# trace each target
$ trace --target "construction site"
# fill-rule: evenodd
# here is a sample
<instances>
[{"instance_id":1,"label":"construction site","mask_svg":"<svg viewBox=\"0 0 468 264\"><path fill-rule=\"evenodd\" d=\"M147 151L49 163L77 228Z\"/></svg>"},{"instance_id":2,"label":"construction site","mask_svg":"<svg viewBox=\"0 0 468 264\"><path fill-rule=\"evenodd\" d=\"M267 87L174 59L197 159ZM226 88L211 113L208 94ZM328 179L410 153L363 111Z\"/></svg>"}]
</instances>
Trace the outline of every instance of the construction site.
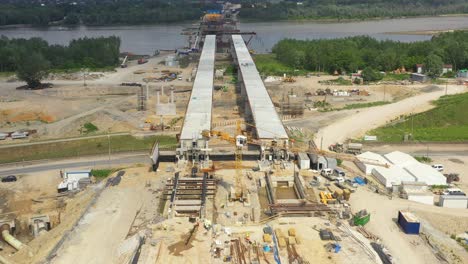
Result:
<instances>
[{"instance_id":1,"label":"construction site","mask_svg":"<svg viewBox=\"0 0 468 264\"><path fill-rule=\"evenodd\" d=\"M18 174L17 180L0 185L0 263L231 263L244 264L297 263L468 263L468 253L458 240L468 229L468 199L439 191L437 187L448 182L449 177L404 153L392 150L385 154L366 151L361 143L346 142L335 134L346 134L344 128L328 133L315 133L336 120L356 114L356 110L319 113L311 101L327 101L336 109L350 102L394 101L435 92L433 88L420 85L369 85L358 90L326 83L333 76L261 77L248 44L255 33L237 30L237 5L227 4L222 11L207 12L196 25L183 31L188 40L188 48L175 56L172 51L161 51L155 56L136 61L126 54L118 70L98 76L80 75L74 80L57 80L53 88L29 92L14 89L14 81L4 83L8 89L1 89L0 128L9 132L9 138L0 142L4 147L13 144L12 131L34 132L19 141L26 143L41 139L57 139L82 135L85 123L92 123L107 134L121 132L144 135L164 134L177 136L177 148L163 149L157 141L150 152L144 152L143 162L136 162L123 154L126 161L115 166L111 162L116 154L109 152L104 163L99 163L97 157L78 157L71 162L83 164L64 170L61 161L42 161L51 165L42 171L33 170L42 162L31 165L31 171ZM446 171L462 172L468 157L460 155L453 159L436 158L435 162L444 163ZM449 182L457 182L458 192L468 192L468 179L452 175ZM183 55L189 62L186 67L179 67ZM16 170L26 167L20 163L11 165ZM33 103L30 109L20 113L14 109L24 109ZM108 171L109 175L101 176L100 171Z\"/></svg>"}]
</instances>

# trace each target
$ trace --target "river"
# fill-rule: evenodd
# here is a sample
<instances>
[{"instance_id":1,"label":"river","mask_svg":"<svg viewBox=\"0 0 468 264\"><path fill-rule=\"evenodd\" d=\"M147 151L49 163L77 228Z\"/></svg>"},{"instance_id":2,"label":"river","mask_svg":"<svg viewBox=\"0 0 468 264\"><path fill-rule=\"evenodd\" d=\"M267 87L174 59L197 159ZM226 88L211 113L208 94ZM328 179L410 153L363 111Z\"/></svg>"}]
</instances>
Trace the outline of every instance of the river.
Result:
<instances>
[{"instance_id":1,"label":"river","mask_svg":"<svg viewBox=\"0 0 468 264\"><path fill-rule=\"evenodd\" d=\"M378 39L388 39L406 42L419 41L431 39L431 35L403 34L399 32L459 29L468 29L468 16L446 16L444 17L430 17L395 19L376 20L352 22L333 22L329 23L321 22L295 22L291 21L279 22L258 22L240 23L240 30L257 32L257 36L252 39L251 47L261 53L269 51L275 43L284 38L307 39L322 39L337 38L360 35L368 35ZM190 25L190 23L179 23L181 24L126 26L80 27L71 28L61 27L35 28L30 27L10 28L0 28L0 34L12 38L23 38L40 37L52 44L67 44L70 40L82 37L118 36L122 39L121 51L127 51L139 54L151 54L157 49L169 49L180 48L186 45L186 38L180 34L183 28Z\"/></svg>"}]
</instances>

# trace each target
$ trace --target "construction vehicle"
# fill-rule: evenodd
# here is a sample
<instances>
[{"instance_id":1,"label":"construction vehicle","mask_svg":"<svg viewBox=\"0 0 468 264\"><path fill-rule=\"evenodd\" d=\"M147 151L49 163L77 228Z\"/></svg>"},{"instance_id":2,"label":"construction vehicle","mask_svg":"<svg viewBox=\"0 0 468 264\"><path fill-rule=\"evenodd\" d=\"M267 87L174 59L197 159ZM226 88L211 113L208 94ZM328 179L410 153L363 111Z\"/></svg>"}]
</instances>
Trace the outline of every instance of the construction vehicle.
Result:
<instances>
[{"instance_id":1,"label":"construction vehicle","mask_svg":"<svg viewBox=\"0 0 468 264\"><path fill-rule=\"evenodd\" d=\"M336 201L335 197L334 199L331 193L321 191L319 194L320 198L320 200L323 204L327 205L329 203L333 204L333 203L337 202Z\"/></svg>"},{"instance_id":2,"label":"construction vehicle","mask_svg":"<svg viewBox=\"0 0 468 264\"><path fill-rule=\"evenodd\" d=\"M126 55L122 62L120 66L122 68L126 68L127 66L126 61L127 63L128 55Z\"/></svg>"},{"instance_id":3,"label":"construction vehicle","mask_svg":"<svg viewBox=\"0 0 468 264\"><path fill-rule=\"evenodd\" d=\"M247 137L242 134L241 126L241 122L237 120L236 128L237 136L232 136L225 132L212 130L211 132L206 130L202 132L203 137L209 139L215 136L222 140L224 140L233 143L235 147L235 186L231 188L229 196L229 201L238 201L243 202L246 200L245 191L245 187L243 183L242 168L242 151L245 146L247 146Z\"/></svg>"},{"instance_id":4,"label":"construction vehicle","mask_svg":"<svg viewBox=\"0 0 468 264\"><path fill-rule=\"evenodd\" d=\"M243 179L242 170L242 161L243 149L249 145L255 145L260 146L261 154L261 160L265 159L265 153L267 148L273 155L278 155L280 147L278 145L276 140L274 140L267 145L261 142L253 140L253 139L245 135L242 129L242 124L245 124L246 126L255 127L255 125L243 122L239 120L236 123L236 134L237 135L233 136L228 133L220 131L214 130L210 131L206 130L202 132L202 137L209 139L213 137L232 143L235 147L235 169L236 173L235 178L235 187L231 189L229 200L232 201L240 201L242 202L246 200L245 191L244 193L245 187L242 180ZM287 154L287 148L286 151Z\"/></svg>"},{"instance_id":5,"label":"construction vehicle","mask_svg":"<svg viewBox=\"0 0 468 264\"><path fill-rule=\"evenodd\" d=\"M145 58L141 58L139 59L138 60L138 64L143 64L148 62L149 61Z\"/></svg>"},{"instance_id":6,"label":"construction vehicle","mask_svg":"<svg viewBox=\"0 0 468 264\"><path fill-rule=\"evenodd\" d=\"M337 143L329 146L329 150L332 151L339 153L346 153L355 154L360 154L362 150L362 144L360 143L349 143L345 144L341 143Z\"/></svg>"},{"instance_id":7,"label":"construction vehicle","mask_svg":"<svg viewBox=\"0 0 468 264\"><path fill-rule=\"evenodd\" d=\"M292 77L284 77L283 80L283 82L286 82L293 83L297 81Z\"/></svg>"}]
</instances>

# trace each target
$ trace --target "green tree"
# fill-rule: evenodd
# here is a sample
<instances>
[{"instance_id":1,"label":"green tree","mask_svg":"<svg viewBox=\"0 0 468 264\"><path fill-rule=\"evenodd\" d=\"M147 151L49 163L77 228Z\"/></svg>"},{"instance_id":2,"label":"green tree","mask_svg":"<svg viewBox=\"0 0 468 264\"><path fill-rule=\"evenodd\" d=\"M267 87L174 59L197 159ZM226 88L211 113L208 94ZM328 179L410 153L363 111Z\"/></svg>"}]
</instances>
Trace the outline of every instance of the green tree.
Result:
<instances>
[{"instance_id":1,"label":"green tree","mask_svg":"<svg viewBox=\"0 0 468 264\"><path fill-rule=\"evenodd\" d=\"M362 71L361 75L364 81L367 82L379 81L380 80L383 78L382 74L374 70L369 67L367 67Z\"/></svg>"},{"instance_id":2,"label":"green tree","mask_svg":"<svg viewBox=\"0 0 468 264\"><path fill-rule=\"evenodd\" d=\"M74 13L71 13L66 16L64 20L64 24L69 25L76 25L80 23L80 19L78 15Z\"/></svg>"},{"instance_id":3,"label":"green tree","mask_svg":"<svg viewBox=\"0 0 468 264\"><path fill-rule=\"evenodd\" d=\"M424 66L425 68L425 73L429 76L433 78L438 77L441 75L442 71L443 62L440 56L436 55L433 53L426 57Z\"/></svg>"},{"instance_id":4,"label":"green tree","mask_svg":"<svg viewBox=\"0 0 468 264\"><path fill-rule=\"evenodd\" d=\"M38 88L41 84L41 80L45 78L48 74L49 69L50 67L50 63L44 57L41 53L33 52L29 53L25 51L18 56L17 61L17 70L16 75L17 73L18 78L26 82L29 88L32 89Z\"/></svg>"}]
</instances>

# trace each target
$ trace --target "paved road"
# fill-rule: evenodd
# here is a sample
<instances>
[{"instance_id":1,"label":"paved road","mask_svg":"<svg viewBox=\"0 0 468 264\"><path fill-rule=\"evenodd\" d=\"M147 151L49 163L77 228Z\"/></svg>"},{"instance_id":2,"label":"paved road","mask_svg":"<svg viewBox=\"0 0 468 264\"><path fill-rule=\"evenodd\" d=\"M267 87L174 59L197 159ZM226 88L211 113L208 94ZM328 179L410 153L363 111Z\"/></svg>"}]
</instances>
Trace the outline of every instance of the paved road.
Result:
<instances>
[{"instance_id":1,"label":"paved road","mask_svg":"<svg viewBox=\"0 0 468 264\"><path fill-rule=\"evenodd\" d=\"M105 167L110 165L110 167L116 167L135 164L146 164L149 166L151 163L148 152L130 153L111 156L110 162L107 155L89 157L74 159L69 159L58 161L48 160L22 163L22 162L11 165L0 167L0 176L15 174L24 174L42 171L66 169L86 168Z\"/></svg>"},{"instance_id":2,"label":"paved road","mask_svg":"<svg viewBox=\"0 0 468 264\"><path fill-rule=\"evenodd\" d=\"M75 141L79 140L90 139L106 137L108 136L106 133L102 135L88 136L84 137L68 138L60 139L46 140L29 142L14 144L8 144L0 145L0 149L5 148L36 145L52 143L64 142ZM110 137L116 136L129 135L131 134L128 132L123 132L121 133L115 133L109 134Z\"/></svg>"},{"instance_id":3,"label":"paved road","mask_svg":"<svg viewBox=\"0 0 468 264\"><path fill-rule=\"evenodd\" d=\"M151 162L148 153L146 152L136 152L117 154L112 155L110 161L108 155L93 156L78 158L59 160L47 160L26 162L22 162L11 164L0 165L0 176L15 174L24 174L42 171L75 169L77 168L114 167L137 164L145 164L150 167ZM424 155L443 157L464 156L468 156L468 144L416 144L404 145L398 144L392 145L391 144L378 146L366 146L365 150L384 154L395 150L399 150L415 156L426 156ZM162 151L163 156L168 154Z\"/></svg>"}]
</instances>

